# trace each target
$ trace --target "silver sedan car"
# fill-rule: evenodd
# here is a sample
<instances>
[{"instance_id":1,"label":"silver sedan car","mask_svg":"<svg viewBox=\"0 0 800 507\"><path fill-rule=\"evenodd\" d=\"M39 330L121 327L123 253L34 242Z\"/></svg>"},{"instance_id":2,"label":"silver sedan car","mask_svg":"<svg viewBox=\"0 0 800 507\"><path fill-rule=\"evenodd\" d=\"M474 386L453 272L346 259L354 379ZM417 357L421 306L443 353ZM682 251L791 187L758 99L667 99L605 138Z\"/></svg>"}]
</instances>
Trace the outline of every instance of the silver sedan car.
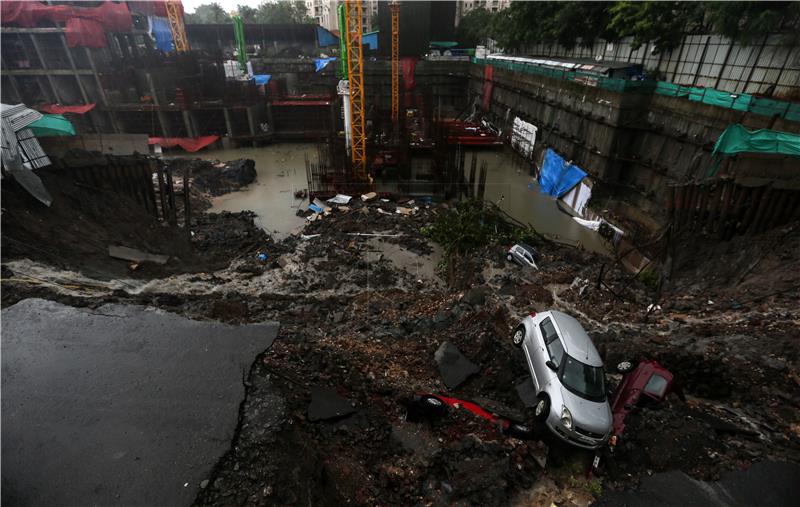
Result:
<instances>
[{"instance_id":1,"label":"silver sedan car","mask_svg":"<svg viewBox=\"0 0 800 507\"><path fill-rule=\"evenodd\" d=\"M603 363L593 343L578 321L572 317L559 311L553 310L537 314L533 313L524 319L512 335L513 344L523 350L538 398L535 410L536 417L541 421L557 436L570 444L589 449L599 448L608 440L612 427L612 414L605 390Z\"/></svg>"}]
</instances>

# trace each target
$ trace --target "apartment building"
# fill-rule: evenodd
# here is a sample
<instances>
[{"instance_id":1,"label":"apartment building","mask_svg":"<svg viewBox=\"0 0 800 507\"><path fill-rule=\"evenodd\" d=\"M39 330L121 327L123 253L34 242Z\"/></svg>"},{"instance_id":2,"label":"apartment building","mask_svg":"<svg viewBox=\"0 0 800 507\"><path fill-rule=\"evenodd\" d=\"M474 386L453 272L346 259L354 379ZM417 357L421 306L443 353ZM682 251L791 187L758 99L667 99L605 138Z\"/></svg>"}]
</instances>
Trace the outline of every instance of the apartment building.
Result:
<instances>
[{"instance_id":1,"label":"apartment building","mask_svg":"<svg viewBox=\"0 0 800 507\"><path fill-rule=\"evenodd\" d=\"M329 30L338 30L337 7L343 1L331 0L306 0L305 2L309 15L313 17L319 25ZM378 12L379 0L364 0L362 3L362 31L369 32L377 29L377 26L373 26L372 20L376 17Z\"/></svg>"}]
</instances>

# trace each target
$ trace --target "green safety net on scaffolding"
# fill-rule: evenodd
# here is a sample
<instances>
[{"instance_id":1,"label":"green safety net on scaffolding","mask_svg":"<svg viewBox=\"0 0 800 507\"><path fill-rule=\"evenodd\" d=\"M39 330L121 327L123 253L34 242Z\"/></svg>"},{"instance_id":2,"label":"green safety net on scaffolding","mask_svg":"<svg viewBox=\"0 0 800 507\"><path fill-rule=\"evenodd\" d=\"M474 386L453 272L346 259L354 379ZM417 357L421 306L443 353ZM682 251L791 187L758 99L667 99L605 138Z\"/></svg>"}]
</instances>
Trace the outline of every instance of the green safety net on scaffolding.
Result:
<instances>
[{"instance_id":1,"label":"green safety net on scaffolding","mask_svg":"<svg viewBox=\"0 0 800 507\"><path fill-rule=\"evenodd\" d=\"M347 33L345 8L344 4L339 4L337 10L339 29L340 53L340 57L338 71L338 77L342 80L348 80L348 63L349 57L347 47Z\"/></svg>"},{"instance_id":2,"label":"green safety net on scaffolding","mask_svg":"<svg viewBox=\"0 0 800 507\"><path fill-rule=\"evenodd\" d=\"M243 23L241 16L233 16L234 34L236 43L237 55L241 70L246 74L248 72L247 65L247 59L246 46Z\"/></svg>"},{"instance_id":3,"label":"green safety net on scaffolding","mask_svg":"<svg viewBox=\"0 0 800 507\"><path fill-rule=\"evenodd\" d=\"M712 152L714 162L709 171L709 176L713 176L717 171L724 157L742 153L760 153L786 155L800 158L800 135L766 129L751 131L739 124L728 126L719 137Z\"/></svg>"},{"instance_id":4,"label":"green safety net on scaffolding","mask_svg":"<svg viewBox=\"0 0 800 507\"><path fill-rule=\"evenodd\" d=\"M773 117L777 116L792 121L800 121L800 104L758 97L748 94L736 94L709 88L688 87L662 81L657 82L650 80L637 81L625 79L606 77L584 72L549 68L533 64L495 60L473 58L473 63L487 65L512 71L538 75L580 83L620 93L635 90L651 91L660 95L683 98L711 105Z\"/></svg>"}]
</instances>

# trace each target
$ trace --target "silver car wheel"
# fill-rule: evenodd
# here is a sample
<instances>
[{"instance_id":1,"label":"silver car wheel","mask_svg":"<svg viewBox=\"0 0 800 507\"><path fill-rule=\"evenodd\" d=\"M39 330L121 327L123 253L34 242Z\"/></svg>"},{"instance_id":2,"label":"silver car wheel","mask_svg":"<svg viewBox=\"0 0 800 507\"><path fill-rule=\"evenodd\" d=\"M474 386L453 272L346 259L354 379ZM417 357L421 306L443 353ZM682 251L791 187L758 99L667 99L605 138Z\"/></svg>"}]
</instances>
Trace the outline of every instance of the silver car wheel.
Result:
<instances>
[{"instance_id":1,"label":"silver car wheel","mask_svg":"<svg viewBox=\"0 0 800 507\"><path fill-rule=\"evenodd\" d=\"M634 367L633 366L632 362L628 361L621 361L617 366L617 370L620 372L626 372L632 369Z\"/></svg>"},{"instance_id":2,"label":"silver car wheel","mask_svg":"<svg viewBox=\"0 0 800 507\"><path fill-rule=\"evenodd\" d=\"M546 403L545 399L540 399L536 406L535 411L536 416L539 417L541 416L544 410Z\"/></svg>"},{"instance_id":3,"label":"silver car wheel","mask_svg":"<svg viewBox=\"0 0 800 507\"><path fill-rule=\"evenodd\" d=\"M513 337L513 343L518 346L521 345L524 339L524 333L522 329L518 329L515 333Z\"/></svg>"},{"instance_id":4,"label":"silver car wheel","mask_svg":"<svg viewBox=\"0 0 800 507\"><path fill-rule=\"evenodd\" d=\"M509 261L513 261L513 257L512 254L508 254L507 256L507 260Z\"/></svg>"}]
</instances>

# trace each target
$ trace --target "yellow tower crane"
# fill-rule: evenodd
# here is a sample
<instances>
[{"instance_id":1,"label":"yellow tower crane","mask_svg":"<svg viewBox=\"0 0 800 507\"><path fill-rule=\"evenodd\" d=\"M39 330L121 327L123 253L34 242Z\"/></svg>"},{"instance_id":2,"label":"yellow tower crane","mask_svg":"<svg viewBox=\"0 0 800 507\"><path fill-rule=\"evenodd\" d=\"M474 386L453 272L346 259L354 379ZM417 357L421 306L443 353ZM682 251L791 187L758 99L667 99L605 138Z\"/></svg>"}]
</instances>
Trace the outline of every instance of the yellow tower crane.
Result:
<instances>
[{"instance_id":1,"label":"yellow tower crane","mask_svg":"<svg viewBox=\"0 0 800 507\"><path fill-rule=\"evenodd\" d=\"M392 100L391 107L391 118L394 129L398 127L399 121L399 16L400 6L399 1L394 1L390 4L391 16L391 70L392 74L391 79Z\"/></svg>"},{"instance_id":2,"label":"yellow tower crane","mask_svg":"<svg viewBox=\"0 0 800 507\"><path fill-rule=\"evenodd\" d=\"M348 74L350 101L352 148L351 152L353 169L357 178L363 181L368 178L366 168L367 164L364 97L362 37L363 36L362 23L363 10L361 0L345 0L346 33L348 50Z\"/></svg>"},{"instance_id":3,"label":"yellow tower crane","mask_svg":"<svg viewBox=\"0 0 800 507\"><path fill-rule=\"evenodd\" d=\"M170 25L176 52L180 53L189 51L190 50L183 20L182 12L182 6L180 1L168 0L165 4L168 18Z\"/></svg>"}]
</instances>

